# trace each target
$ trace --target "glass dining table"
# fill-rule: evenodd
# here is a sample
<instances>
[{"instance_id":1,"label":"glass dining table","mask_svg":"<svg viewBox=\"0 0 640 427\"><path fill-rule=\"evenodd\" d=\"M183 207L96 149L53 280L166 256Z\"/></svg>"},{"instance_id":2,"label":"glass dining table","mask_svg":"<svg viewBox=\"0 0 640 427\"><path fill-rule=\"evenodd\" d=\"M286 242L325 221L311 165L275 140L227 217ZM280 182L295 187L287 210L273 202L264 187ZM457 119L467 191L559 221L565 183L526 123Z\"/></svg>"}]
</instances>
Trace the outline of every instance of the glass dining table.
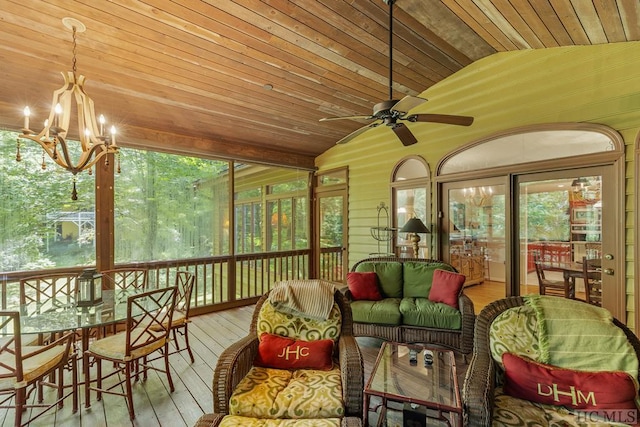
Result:
<instances>
[{"instance_id":1,"label":"glass dining table","mask_svg":"<svg viewBox=\"0 0 640 427\"><path fill-rule=\"evenodd\" d=\"M78 331L81 335L81 348L83 352L88 348L91 331L97 328L107 328L117 323L125 321L127 317L127 298L129 294L112 290L102 290L102 302L92 306L78 306L74 304L67 304L53 305L49 303L45 305L33 303L20 306L20 325L22 334L53 335L70 331Z\"/></svg>"}]
</instances>

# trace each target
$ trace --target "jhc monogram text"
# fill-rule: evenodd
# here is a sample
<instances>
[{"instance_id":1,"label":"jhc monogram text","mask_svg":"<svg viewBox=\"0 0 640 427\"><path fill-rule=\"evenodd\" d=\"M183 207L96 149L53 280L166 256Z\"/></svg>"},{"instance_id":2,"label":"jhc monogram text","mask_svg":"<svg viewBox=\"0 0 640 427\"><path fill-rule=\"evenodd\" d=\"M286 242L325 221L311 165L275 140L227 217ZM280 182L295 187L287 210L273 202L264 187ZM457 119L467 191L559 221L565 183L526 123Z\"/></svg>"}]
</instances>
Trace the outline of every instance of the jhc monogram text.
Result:
<instances>
[{"instance_id":1,"label":"jhc monogram text","mask_svg":"<svg viewBox=\"0 0 640 427\"><path fill-rule=\"evenodd\" d=\"M281 358L285 360L298 360L301 358L309 356L309 348L307 347L295 346L297 347L291 347L283 348L282 352L276 357Z\"/></svg>"}]
</instances>

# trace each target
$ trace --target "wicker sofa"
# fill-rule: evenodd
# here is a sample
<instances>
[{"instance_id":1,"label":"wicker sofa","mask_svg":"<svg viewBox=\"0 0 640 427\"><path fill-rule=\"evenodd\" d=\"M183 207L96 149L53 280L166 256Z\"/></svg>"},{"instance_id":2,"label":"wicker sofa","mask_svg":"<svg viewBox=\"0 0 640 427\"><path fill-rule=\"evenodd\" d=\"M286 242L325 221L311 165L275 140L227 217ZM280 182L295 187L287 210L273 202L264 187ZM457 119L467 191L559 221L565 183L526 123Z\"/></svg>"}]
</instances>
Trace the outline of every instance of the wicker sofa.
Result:
<instances>
[{"instance_id":1,"label":"wicker sofa","mask_svg":"<svg viewBox=\"0 0 640 427\"><path fill-rule=\"evenodd\" d=\"M215 427L220 425L321 426L361 427L362 423L364 376L362 355L352 332L352 320L350 307L345 297L339 290L334 290L334 307L328 320L320 322L290 314L283 314L274 309L269 300L269 292L259 299L255 307L248 335L225 349L219 358L213 376L213 403L214 413L202 415L194 427ZM283 374L277 369L256 368L256 356L259 352L259 336L266 331L291 338L312 340L330 336L336 338L334 360L338 366L340 387L335 387L333 369L328 372L332 380L328 381L324 374L293 371L295 377L300 373L297 386L280 390L286 385ZM345 406L342 416L332 415L324 420L321 415L308 420L303 414L293 415L296 411L322 410L327 411L337 400ZM275 396L286 395L296 390L300 395L297 401L295 396L283 397L293 400L279 409L290 411L286 417L270 413L276 406L268 401ZM238 417L243 411L250 410L256 396L261 415ZM266 395L247 394L247 384L253 384ZM339 396L333 396L339 388L343 393ZM330 394L326 393L328 384L332 384ZM307 404L311 399L317 402ZM307 377L311 380L299 380Z\"/></svg>"},{"instance_id":2,"label":"wicker sofa","mask_svg":"<svg viewBox=\"0 0 640 427\"><path fill-rule=\"evenodd\" d=\"M429 259L385 257L374 257L361 260L352 267L351 272L376 272L384 299L380 302L362 301L355 301L350 291L345 292L350 301L354 319L353 327L354 335L380 338L388 341L401 342L421 342L446 346L465 355L471 353L473 342L473 335L475 319L474 307L470 298L461 292L458 298L459 310L440 304L431 304L428 298L434 270L441 269L457 272L454 267L442 261ZM402 313L404 307L409 307L413 310L424 311L420 313ZM377 316L376 311L390 311L392 316Z\"/></svg>"},{"instance_id":3,"label":"wicker sofa","mask_svg":"<svg viewBox=\"0 0 640 427\"><path fill-rule=\"evenodd\" d=\"M589 427L596 426L615 426L628 424L612 422L616 418L609 418L609 421L599 421L595 416L599 412L595 409L588 412L586 417L569 406L557 406L544 404L510 396L503 390L504 382L504 370L495 359L497 354L512 352L537 361L541 359L541 343L534 338L542 328L536 318L528 297L508 297L489 304L479 313L476 323L473 353L462 388L464 425L470 427L529 425L553 425ZM579 353L570 351L565 342L561 343L563 352L572 354L573 363L558 370L584 370L591 372L602 370L594 368L588 364L599 364L601 358L610 356L606 353L594 360L594 352L601 353L595 348L600 341L604 347L611 348L611 354L619 354L618 348L613 349L612 334L601 335L593 333L593 324L581 321L585 336L579 338L580 342L589 344L581 348ZM613 317L610 323L621 330L620 337L628 342L628 353L630 358L640 358L640 340L623 324ZM583 302L556 297L543 297L556 299L563 306L557 311L559 322L568 323L567 312L576 311L576 305L589 306ZM639 416L636 410L635 415L625 411L622 416L631 415L634 421ZM558 386L563 390L569 390L568 385ZM619 394L619 388L612 394ZM592 403L597 398L592 397ZM636 425L635 421L630 424Z\"/></svg>"}]
</instances>

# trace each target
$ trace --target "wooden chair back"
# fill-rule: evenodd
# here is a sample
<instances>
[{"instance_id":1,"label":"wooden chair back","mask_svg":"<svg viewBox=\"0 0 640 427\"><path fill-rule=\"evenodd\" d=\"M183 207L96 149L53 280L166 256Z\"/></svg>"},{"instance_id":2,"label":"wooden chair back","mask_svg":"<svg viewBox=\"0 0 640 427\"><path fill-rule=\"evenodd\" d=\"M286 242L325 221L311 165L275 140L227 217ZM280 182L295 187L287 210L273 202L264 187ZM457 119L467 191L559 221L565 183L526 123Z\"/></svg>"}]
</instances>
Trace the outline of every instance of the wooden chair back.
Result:
<instances>
[{"instance_id":1,"label":"wooden chair back","mask_svg":"<svg viewBox=\"0 0 640 427\"><path fill-rule=\"evenodd\" d=\"M127 302L126 355L129 356L137 350L144 348L157 348L165 343L168 338L171 323L176 304L176 286L148 291L128 297Z\"/></svg>"},{"instance_id":2,"label":"wooden chair back","mask_svg":"<svg viewBox=\"0 0 640 427\"><path fill-rule=\"evenodd\" d=\"M146 290L148 285L148 270L145 268L118 268L101 271L102 275L102 281L104 289L113 289L117 294L132 295Z\"/></svg>"},{"instance_id":3,"label":"wooden chair back","mask_svg":"<svg viewBox=\"0 0 640 427\"><path fill-rule=\"evenodd\" d=\"M601 269L600 267L601 263L600 259L590 259L586 257L583 257L583 278L585 286L585 297L587 303L598 306L602 306L602 292Z\"/></svg>"},{"instance_id":4,"label":"wooden chair back","mask_svg":"<svg viewBox=\"0 0 640 427\"><path fill-rule=\"evenodd\" d=\"M177 271L176 274L175 285L177 289L176 304L176 310L184 314L185 319L188 319L191 302L191 298L195 277L193 274L187 271Z\"/></svg>"},{"instance_id":5,"label":"wooden chair back","mask_svg":"<svg viewBox=\"0 0 640 427\"><path fill-rule=\"evenodd\" d=\"M62 273L58 274L51 274L41 275L20 279L20 305L28 305L39 312L44 312L72 305L76 302L78 273Z\"/></svg>"}]
</instances>

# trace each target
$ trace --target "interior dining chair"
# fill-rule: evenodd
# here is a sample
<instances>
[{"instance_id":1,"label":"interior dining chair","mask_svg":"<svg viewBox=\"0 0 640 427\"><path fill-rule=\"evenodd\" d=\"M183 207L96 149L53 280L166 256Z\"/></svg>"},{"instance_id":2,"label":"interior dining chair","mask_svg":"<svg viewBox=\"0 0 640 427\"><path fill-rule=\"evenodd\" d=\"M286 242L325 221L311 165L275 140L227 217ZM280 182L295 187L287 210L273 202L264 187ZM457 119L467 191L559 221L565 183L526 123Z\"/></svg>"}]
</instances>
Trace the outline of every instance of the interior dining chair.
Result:
<instances>
[{"instance_id":1,"label":"interior dining chair","mask_svg":"<svg viewBox=\"0 0 640 427\"><path fill-rule=\"evenodd\" d=\"M190 347L188 333L188 325L190 322L189 313L191 302L191 297L195 276L191 273L187 271L176 271L175 285L177 290L175 311L169 328L173 337L173 344L176 350L169 354L174 354L182 351L187 350L192 364L195 361L194 356ZM182 348L178 341L178 334L182 336L184 340L184 345Z\"/></svg>"},{"instance_id":2,"label":"interior dining chair","mask_svg":"<svg viewBox=\"0 0 640 427\"><path fill-rule=\"evenodd\" d=\"M73 344L74 334L70 332L46 345L38 346L23 346L21 337L20 314L16 311L0 311L0 332L8 334L9 339L3 340L0 350L0 408L5 409L13 408L15 411L14 426L20 426L28 424L54 407L62 407L66 398L72 395L73 405L73 413L77 413L78 403L77 357ZM42 386L55 388L57 392L55 401L45 403L42 391ZM71 370L72 384L69 390L65 390L64 379L64 370L67 366ZM32 408L30 419L23 423L23 416ZM31 394L37 390L37 400L31 399Z\"/></svg>"},{"instance_id":3,"label":"interior dining chair","mask_svg":"<svg viewBox=\"0 0 640 427\"><path fill-rule=\"evenodd\" d=\"M90 390L97 391L97 400L101 400L103 393L124 396L126 401L131 421L135 418L132 385L132 377L139 378L139 369L142 368L143 380L147 380L147 370L151 369L166 373L170 391L174 392L174 385L171 377L168 358L169 330L176 304L176 286L143 292L127 298L127 318L125 331L91 342L83 356L83 364L85 383L85 407L90 407ZM114 370L103 376L102 360L113 362ZM97 375L95 380L91 380L90 369L93 361L96 365ZM164 368L155 366L150 363L159 358L164 359ZM117 377L117 383L103 386L103 382L113 376ZM155 352L162 353L153 359L148 358ZM125 392L117 391L122 384ZM95 382L95 386L90 385Z\"/></svg>"},{"instance_id":4,"label":"interior dining chair","mask_svg":"<svg viewBox=\"0 0 640 427\"><path fill-rule=\"evenodd\" d=\"M587 303L598 306L602 306L602 294L601 267L600 269L601 259L590 259L584 256L582 262L583 270L583 278L585 286L585 299Z\"/></svg>"},{"instance_id":5,"label":"interior dining chair","mask_svg":"<svg viewBox=\"0 0 640 427\"><path fill-rule=\"evenodd\" d=\"M575 299L575 285L574 278L570 278L568 283L563 280L553 280L545 278L545 271L543 266L543 262L536 251L533 255L534 262L539 285L539 291L540 295L548 295L559 296L572 299Z\"/></svg>"}]
</instances>

